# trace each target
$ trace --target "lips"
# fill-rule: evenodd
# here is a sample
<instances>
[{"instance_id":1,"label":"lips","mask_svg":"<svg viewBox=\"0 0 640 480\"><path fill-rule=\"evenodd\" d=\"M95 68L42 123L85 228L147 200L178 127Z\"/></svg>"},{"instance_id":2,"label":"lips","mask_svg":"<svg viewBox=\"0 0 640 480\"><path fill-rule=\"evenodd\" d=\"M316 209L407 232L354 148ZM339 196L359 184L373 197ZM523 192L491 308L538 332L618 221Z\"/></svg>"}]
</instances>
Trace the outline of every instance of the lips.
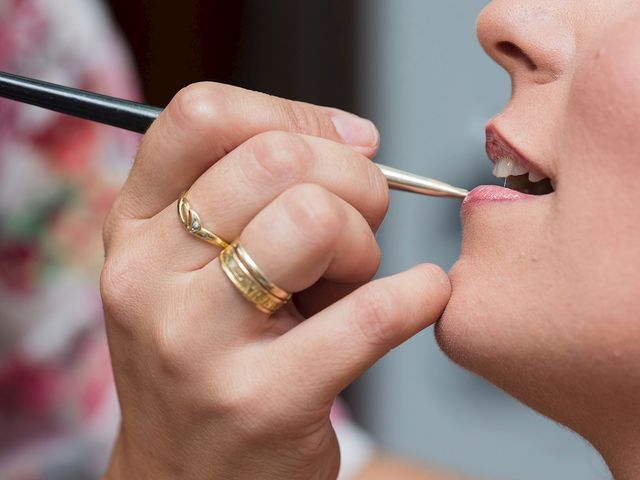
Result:
<instances>
[{"instance_id":1,"label":"lips","mask_svg":"<svg viewBox=\"0 0 640 480\"><path fill-rule=\"evenodd\" d=\"M517 176L527 172L533 184L551 176L545 170L543 166L526 157L511 144L505 138L492 123L486 128L486 151L489 158L496 166L501 168L494 169L494 174L501 178L506 178L511 175ZM505 165L505 161L513 171L511 173Z\"/></svg>"},{"instance_id":2,"label":"lips","mask_svg":"<svg viewBox=\"0 0 640 480\"><path fill-rule=\"evenodd\" d=\"M474 203L490 201L491 202L507 202L521 200L528 198L537 198L532 195L522 193L508 188L504 188L496 185L481 185L470 192L463 202L463 208Z\"/></svg>"},{"instance_id":3,"label":"lips","mask_svg":"<svg viewBox=\"0 0 640 480\"><path fill-rule=\"evenodd\" d=\"M481 201L505 202L528 199L534 199L554 192L554 182L545 172L543 167L533 162L522 154L504 138L494 124L490 124L486 131L486 150L489 157L494 164L493 174L500 179L505 179L505 188L497 186L481 186L472 191L464 202L464 206Z\"/></svg>"},{"instance_id":4,"label":"lips","mask_svg":"<svg viewBox=\"0 0 640 480\"><path fill-rule=\"evenodd\" d=\"M539 167L537 168L525 157L517 150L504 138L493 124L489 124L486 129L486 151L490 160L495 163L504 158L510 159L525 167L529 170L539 170Z\"/></svg>"}]
</instances>

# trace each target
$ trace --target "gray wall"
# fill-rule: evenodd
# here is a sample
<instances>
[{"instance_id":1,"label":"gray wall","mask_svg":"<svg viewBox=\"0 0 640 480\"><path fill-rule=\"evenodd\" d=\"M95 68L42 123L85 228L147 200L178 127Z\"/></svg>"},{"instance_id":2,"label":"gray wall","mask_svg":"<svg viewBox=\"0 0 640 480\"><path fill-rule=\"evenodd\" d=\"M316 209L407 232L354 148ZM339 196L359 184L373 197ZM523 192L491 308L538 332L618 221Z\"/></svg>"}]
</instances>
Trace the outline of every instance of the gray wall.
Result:
<instances>
[{"instance_id":1,"label":"gray wall","mask_svg":"<svg viewBox=\"0 0 640 480\"><path fill-rule=\"evenodd\" d=\"M475 38L475 17L486 2L481 0L432 1L424 0L361 0L359 54L360 113L374 119L381 130L383 143L378 161L469 187L482 182L496 183L490 175L490 165L484 154L484 123L504 106L510 92L509 78L482 51ZM389 355L366 375L355 387L358 416L386 448L467 473L493 478L586 480L608 478L608 474L598 455L578 437L522 406L483 381L463 371L448 361L437 348L430 329ZM392 274L423 261L434 262L449 268L458 254L459 240L458 203L452 200L439 200L394 192L390 214L380 234L384 257L381 275Z\"/></svg>"}]
</instances>

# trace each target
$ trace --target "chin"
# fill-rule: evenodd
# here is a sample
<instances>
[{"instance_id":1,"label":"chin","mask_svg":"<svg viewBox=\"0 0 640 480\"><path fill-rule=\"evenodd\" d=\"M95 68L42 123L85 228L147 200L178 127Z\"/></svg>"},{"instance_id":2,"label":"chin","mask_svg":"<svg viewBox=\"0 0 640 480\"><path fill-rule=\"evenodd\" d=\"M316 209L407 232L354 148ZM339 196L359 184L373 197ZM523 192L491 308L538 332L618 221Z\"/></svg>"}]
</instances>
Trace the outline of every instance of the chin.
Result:
<instances>
[{"instance_id":1,"label":"chin","mask_svg":"<svg viewBox=\"0 0 640 480\"><path fill-rule=\"evenodd\" d=\"M555 415L557 409L549 404L558 400L549 395L548 370L544 366L546 353L539 350L541 344L532 340L534 333L529 330L531 320L517 315L518 306L503 300L496 294L500 288L490 274L482 275L477 263L472 258L460 258L449 273L452 286L452 296L441 318L435 326L435 336L440 348L453 362L483 378L534 409L557 420L564 420Z\"/></svg>"},{"instance_id":2,"label":"chin","mask_svg":"<svg viewBox=\"0 0 640 480\"><path fill-rule=\"evenodd\" d=\"M568 407L560 404L565 396L558 394L566 376L571 374L571 349L561 347L569 345L558 321L557 308L546 293L559 290L548 274L554 263L545 259L534 235L521 236L526 229L525 225L490 233L485 226L498 224L498 220L508 216L508 210L517 207L504 205L466 216L462 252L460 257L449 273L452 287L452 296L441 318L435 326L436 339L443 352L454 362L485 379L536 410L557 420L570 421L559 413ZM528 244L524 238L531 238Z\"/></svg>"},{"instance_id":3,"label":"chin","mask_svg":"<svg viewBox=\"0 0 640 480\"><path fill-rule=\"evenodd\" d=\"M474 270L465 259L461 258L456 263L449 273L452 286L452 296L441 318L435 326L435 333L436 339L442 351L453 361L463 367L492 381L494 376L491 370L499 353L500 342L496 342L495 337L489 333L489 329L482 327L492 323L492 307L486 296L482 295L478 276L472 276L469 272ZM497 320L493 319L494 325Z\"/></svg>"}]
</instances>

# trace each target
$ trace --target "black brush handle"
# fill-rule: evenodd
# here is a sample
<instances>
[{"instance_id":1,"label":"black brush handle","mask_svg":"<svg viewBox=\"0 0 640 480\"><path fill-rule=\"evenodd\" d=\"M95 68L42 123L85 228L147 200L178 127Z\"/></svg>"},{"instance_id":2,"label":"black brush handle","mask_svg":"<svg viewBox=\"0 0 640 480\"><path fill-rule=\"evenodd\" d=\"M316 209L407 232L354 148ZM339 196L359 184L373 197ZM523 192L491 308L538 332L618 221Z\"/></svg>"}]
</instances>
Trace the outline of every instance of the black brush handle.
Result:
<instances>
[{"instance_id":1,"label":"black brush handle","mask_svg":"<svg viewBox=\"0 0 640 480\"><path fill-rule=\"evenodd\" d=\"M66 114L140 133L144 133L163 110L159 108L125 100L10 74L0 72L0 96ZM425 195L441 197L465 198L468 193L466 190L432 179L377 164L388 180L390 188L408 191Z\"/></svg>"},{"instance_id":2,"label":"black brush handle","mask_svg":"<svg viewBox=\"0 0 640 480\"><path fill-rule=\"evenodd\" d=\"M163 109L139 103L54 84L42 81L0 72L0 96L47 109L128 130L144 134Z\"/></svg>"}]
</instances>

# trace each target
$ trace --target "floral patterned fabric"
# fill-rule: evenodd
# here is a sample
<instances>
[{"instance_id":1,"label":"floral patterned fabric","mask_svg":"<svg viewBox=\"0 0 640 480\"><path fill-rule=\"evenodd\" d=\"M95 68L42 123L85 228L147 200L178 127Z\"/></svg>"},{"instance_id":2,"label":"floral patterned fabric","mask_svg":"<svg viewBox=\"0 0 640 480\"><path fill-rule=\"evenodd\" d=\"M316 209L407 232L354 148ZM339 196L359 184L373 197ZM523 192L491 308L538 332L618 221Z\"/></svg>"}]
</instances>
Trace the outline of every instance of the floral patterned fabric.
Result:
<instances>
[{"instance_id":1,"label":"floral patterned fabric","mask_svg":"<svg viewBox=\"0 0 640 480\"><path fill-rule=\"evenodd\" d=\"M98 282L103 256L101 224L126 176L140 136L0 98L0 480L93 479L104 469L118 425L119 417L104 330ZM0 0L0 70L120 97L138 99L130 62L110 25L109 16L97 0ZM340 441L343 461L341 479L351 478L370 459L374 448L366 435L347 419L344 409L337 403L331 415Z\"/></svg>"},{"instance_id":2,"label":"floral patterned fabric","mask_svg":"<svg viewBox=\"0 0 640 480\"><path fill-rule=\"evenodd\" d=\"M6 100L0 100L0 479L20 479L95 478L105 463L118 422L118 416L97 284L102 259L101 228L103 219L126 175L138 141L137 135ZM93 0L0 0L0 70L128 98L138 98L127 56L109 24L107 13Z\"/></svg>"}]
</instances>

